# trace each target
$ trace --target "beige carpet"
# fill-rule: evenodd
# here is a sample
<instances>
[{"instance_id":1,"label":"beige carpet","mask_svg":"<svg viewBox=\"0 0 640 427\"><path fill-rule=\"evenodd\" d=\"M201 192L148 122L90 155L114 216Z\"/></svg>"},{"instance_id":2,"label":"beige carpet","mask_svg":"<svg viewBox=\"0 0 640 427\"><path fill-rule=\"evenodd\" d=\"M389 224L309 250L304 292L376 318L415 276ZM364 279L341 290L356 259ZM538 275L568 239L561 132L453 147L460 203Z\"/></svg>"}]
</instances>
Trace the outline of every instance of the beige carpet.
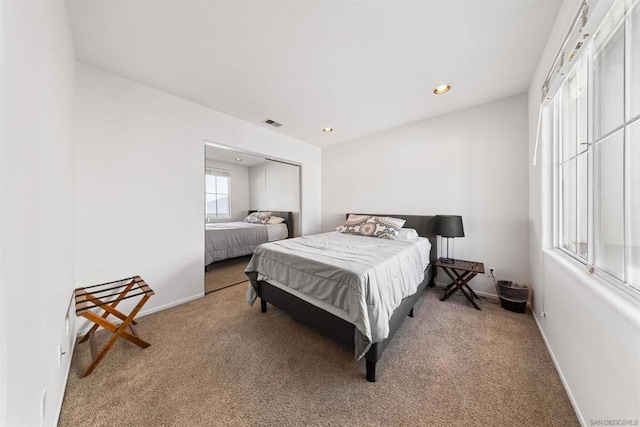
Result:
<instances>
[{"instance_id":1,"label":"beige carpet","mask_svg":"<svg viewBox=\"0 0 640 427\"><path fill-rule=\"evenodd\" d=\"M244 282L248 280L247 276L244 273L245 268L250 260L251 256L245 256L221 261L211 264L205 273L205 294L211 292Z\"/></svg>"},{"instance_id":2,"label":"beige carpet","mask_svg":"<svg viewBox=\"0 0 640 427\"><path fill-rule=\"evenodd\" d=\"M533 319L531 315L508 312L483 300L479 302L483 312L472 309L460 294L444 302L439 301L442 291L428 289L416 308L414 318L407 318L378 364L378 382L366 382L364 361L354 362L351 352L308 329L271 306L266 314L260 314L259 303L250 308L245 302L246 285L230 287L185 304L139 319L138 333L153 345L143 350L120 339L90 377L79 380L80 372L91 362L88 344L77 345L74 355L60 419L60 426L289 426L318 425L341 426L573 426L578 422Z\"/></svg>"}]
</instances>

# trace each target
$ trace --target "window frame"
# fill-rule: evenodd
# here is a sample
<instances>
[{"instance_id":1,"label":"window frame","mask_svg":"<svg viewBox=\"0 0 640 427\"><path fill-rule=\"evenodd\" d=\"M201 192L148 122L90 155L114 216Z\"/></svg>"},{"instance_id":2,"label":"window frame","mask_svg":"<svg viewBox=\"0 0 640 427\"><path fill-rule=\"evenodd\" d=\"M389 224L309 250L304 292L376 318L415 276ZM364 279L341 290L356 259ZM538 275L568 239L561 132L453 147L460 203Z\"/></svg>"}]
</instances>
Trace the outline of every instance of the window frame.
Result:
<instances>
[{"instance_id":1,"label":"window frame","mask_svg":"<svg viewBox=\"0 0 640 427\"><path fill-rule=\"evenodd\" d=\"M631 22L634 13L638 13L640 0L616 2L599 26L596 35L607 25L613 25L599 47L592 38L586 48L571 66L554 94L550 94L550 102L541 108L551 107L553 124L552 131L553 146L552 153L553 234L552 239L554 249L578 264L584 266L590 274L593 274L635 298L640 300L640 283L631 283L636 278L630 272L633 267L631 255L633 242L631 242L631 176L630 171L632 166L630 128L640 121L640 112L631 118L629 95L632 89L630 71L632 59L632 43L640 43L640 40L632 40ZM618 142L607 140L620 132L622 140L622 206L618 207L622 210L622 268L620 277L602 265L596 265L596 236L596 210L602 206L597 199L600 189L596 180L596 165L598 146L603 143L613 144ZM622 123L605 132L596 139L595 134L596 90L601 82L596 82L596 59L616 36L618 31L622 31L622 56L623 60L622 73ZM584 153L580 150L579 131L577 124L575 132L576 146L575 153L566 160L563 137L566 133L563 128L565 95L571 88L566 88L572 75L577 75L581 61L586 61L587 121L587 147ZM564 216L567 212L564 205L564 169L572 160L575 166L574 179L576 212L574 227L576 231L575 253L564 247ZM587 182L587 245L586 258L580 254L579 207L579 158L582 154L586 156ZM622 18L612 24L608 20L615 19L616 7L625 7ZM579 107L576 107L575 122L579 122ZM579 105L578 94L575 105ZM578 86L576 93L581 93Z\"/></svg>"},{"instance_id":2,"label":"window frame","mask_svg":"<svg viewBox=\"0 0 640 427\"><path fill-rule=\"evenodd\" d=\"M232 210L231 205L231 175L230 171L213 167L205 167L204 204L204 209L205 223L223 221L231 219L231 214ZM208 213L207 200L207 195L226 195L228 199L228 213L225 217L219 214L217 204L216 205L216 213ZM209 176L223 177L227 179L227 193L217 192L217 187L215 192L207 192L207 177Z\"/></svg>"}]
</instances>

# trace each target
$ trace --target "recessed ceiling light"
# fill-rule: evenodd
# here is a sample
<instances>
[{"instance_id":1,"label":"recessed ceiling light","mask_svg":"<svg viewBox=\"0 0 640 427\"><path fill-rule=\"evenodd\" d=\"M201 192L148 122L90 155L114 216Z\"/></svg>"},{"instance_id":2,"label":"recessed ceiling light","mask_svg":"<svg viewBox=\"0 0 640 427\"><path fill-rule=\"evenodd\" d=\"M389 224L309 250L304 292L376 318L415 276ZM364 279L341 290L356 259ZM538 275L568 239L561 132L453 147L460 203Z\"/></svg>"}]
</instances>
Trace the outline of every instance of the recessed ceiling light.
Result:
<instances>
[{"instance_id":1,"label":"recessed ceiling light","mask_svg":"<svg viewBox=\"0 0 640 427\"><path fill-rule=\"evenodd\" d=\"M433 90L434 94L442 94L448 92L451 88L451 86L446 84L445 85L441 85L437 87Z\"/></svg>"},{"instance_id":2,"label":"recessed ceiling light","mask_svg":"<svg viewBox=\"0 0 640 427\"><path fill-rule=\"evenodd\" d=\"M235 158L236 163L237 162L241 162L243 160L239 158Z\"/></svg>"},{"instance_id":3,"label":"recessed ceiling light","mask_svg":"<svg viewBox=\"0 0 640 427\"><path fill-rule=\"evenodd\" d=\"M335 130L331 127L325 127L324 129L323 127L323 132L328 133L334 132L332 131Z\"/></svg>"}]
</instances>

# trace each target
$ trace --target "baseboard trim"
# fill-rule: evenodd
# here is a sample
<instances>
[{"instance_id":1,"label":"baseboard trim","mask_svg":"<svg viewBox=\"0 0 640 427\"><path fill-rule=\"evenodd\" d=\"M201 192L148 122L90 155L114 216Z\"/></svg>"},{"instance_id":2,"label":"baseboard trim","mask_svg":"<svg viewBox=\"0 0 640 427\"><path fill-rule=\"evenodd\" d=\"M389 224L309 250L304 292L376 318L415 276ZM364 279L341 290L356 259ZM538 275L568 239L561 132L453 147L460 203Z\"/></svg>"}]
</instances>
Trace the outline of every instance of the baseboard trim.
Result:
<instances>
[{"instance_id":1,"label":"baseboard trim","mask_svg":"<svg viewBox=\"0 0 640 427\"><path fill-rule=\"evenodd\" d=\"M57 409L54 426L58 425L66 391L66 387L68 382L68 378L70 373L70 368L76 344L76 340L72 340L71 345L69 352L68 357L65 358L66 363L65 364L63 378L64 378L64 382L62 386L62 391L57 407Z\"/></svg>"},{"instance_id":2,"label":"baseboard trim","mask_svg":"<svg viewBox=\"0 0 640 427\"><path fill-rule=\"evenodd\" d=\"M497 295L493 293L491 293L480 291L474 289L474 292L478 295L487 298L491 298L496 300L496 302L499 302L499 299Z\"/></svg>"},{"instance_id":3,"label":"baseboard trim","mask_svg":"<svg viewBox=\"0 0 640 427\"><path fill-rule=\"evenodd\" d=\"M480 291L477 290L472 288L477 295L495 300L495 302L499 303L500 299L497 294ZM435 288L437 289L444 290L444 288L448 285L441 282L435 282ZM532 314L533 312L533 308L530 301L527 301L527 306L531 312Z\"/></svg>"},{"instance_id":4,"label":"baseboard trim","mask_svg":"<svg viewBox=\"0 0 640 427\"><path fill-rule=\"evenodd\" d=\"M148 310L142 310L137 317L143 317L150 314L168 309L173 307L178 306L191 301L204 297L204 289L203 291L195 295L176 301L166 304L162 306L155 307Z\"/></svg>"},{"instance_id":5,"label":"baseboard trim","mask_svg":"<svg viewBox=\"0 0 640 427\"><path fill-rule=\"evenodd\" d=\"M547 350L551 357L555 368L561 380L562 384L579 421L582 426L586 426L588 425L583 415L580 410L573 394L552 349L551 348L546 336L537 316L536 315L530 302L527 302L527 305L532 314ZM499 300L499 297L495 294L474 290L474 292L480 296L491 298ZM436 288L444 289L447 285L440 282L435 282Z\"/></svg>"},{"instance_id":6,"label":"baseboard trim","mask_svg":"<svg viewBox=\"0 0 640 427\"><path fill-rule=\"evenodd\" d=\"M54 425L58 424L61 412L69 376L71 363L77 341L73 339L70 351L69 357L66 358L67 362L65 368L63 390L60 401L58 403L56 420ZM137 317L138 318L176 306L198 299L204 296L204 292L170 303L157 307L141 311ZM86 327L80 330L76 331L76 337L79 338L86 334L93 325L89 323Z\"/></svg>"},{"instance_id":7,"label":"baseboard trim","mask_svg":"<svg viewBox=\"0 0 640 427\"><path fill-rule=\"evenodd\" d=\"M480 296L482 296L486 298L491 298L496 300L497 301L499 300L498 296L494 293L490 293L476 290L472 288L475 293ZM434 282L435 288L440 290L444 290L445 287L446 289L447 284L440 282Z\"/></svg>"},{"instance_id":8,"label":"baseboard trim","mask_svg":"<svg viewBox=\"0 0 640 427\"><path fill-rule=\"evenodd\" d=\"M552 349L542 328L538 318L534 312L533 315L534 319L548 351L551 357L554 364L556 370L561 380L563 386L569 398L571 404L577 416L579 421L582 426L586 426L588 425L583 415L580 410L576 401L571 391L571 389L563 373Z\"/></svg>"},{"instance_id":9,"label":"baseboard trim","mask_svg":"<svg viewBox=\"0 0 640 427\"><path fill-rule=\"evenodd\" d=\"M202 292L192 296L157 307L151 308L147 310L142 310L136 317L136 319L144 317L151 314L171 308L176 306L181 305L200 298L205 297L204 290ZM89 323L83 328L77 331L76 332L76 336L79 337L84 336L89 330L93 324ZM122 323L117 319L112 322L116 324Z\"/></svg>"}]
</instances>

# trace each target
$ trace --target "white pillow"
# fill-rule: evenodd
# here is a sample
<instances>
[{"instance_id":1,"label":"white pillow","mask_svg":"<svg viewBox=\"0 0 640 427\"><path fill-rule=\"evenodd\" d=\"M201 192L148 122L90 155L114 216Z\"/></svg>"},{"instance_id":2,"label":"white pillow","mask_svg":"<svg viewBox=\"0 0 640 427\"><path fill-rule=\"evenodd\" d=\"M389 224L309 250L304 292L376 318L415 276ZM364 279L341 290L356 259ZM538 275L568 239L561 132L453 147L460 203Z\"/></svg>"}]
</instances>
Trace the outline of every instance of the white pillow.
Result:
<instances>
[{"instance_id":1,"label":"white pillow","mask_svg":"<svg viewBox=\"0 0 640 427\"><path fill-rule=\"evenodd\" d=\"M401 228L398 233L397 239L400 240L414 240L418 238L419 237L418 233L415 229L407 228Z\"/></svg>"},{"instance_id":2,"label":"white pillow","mask_svg":"<svg viewBox=\"0 0 640 427\"><path fill-rule=\"evenodd\" d=\"M272 216L268 219L267 224L278 224L282 223L286 221L285 218L274 216Z\"/></svg>"}]
</instances>

